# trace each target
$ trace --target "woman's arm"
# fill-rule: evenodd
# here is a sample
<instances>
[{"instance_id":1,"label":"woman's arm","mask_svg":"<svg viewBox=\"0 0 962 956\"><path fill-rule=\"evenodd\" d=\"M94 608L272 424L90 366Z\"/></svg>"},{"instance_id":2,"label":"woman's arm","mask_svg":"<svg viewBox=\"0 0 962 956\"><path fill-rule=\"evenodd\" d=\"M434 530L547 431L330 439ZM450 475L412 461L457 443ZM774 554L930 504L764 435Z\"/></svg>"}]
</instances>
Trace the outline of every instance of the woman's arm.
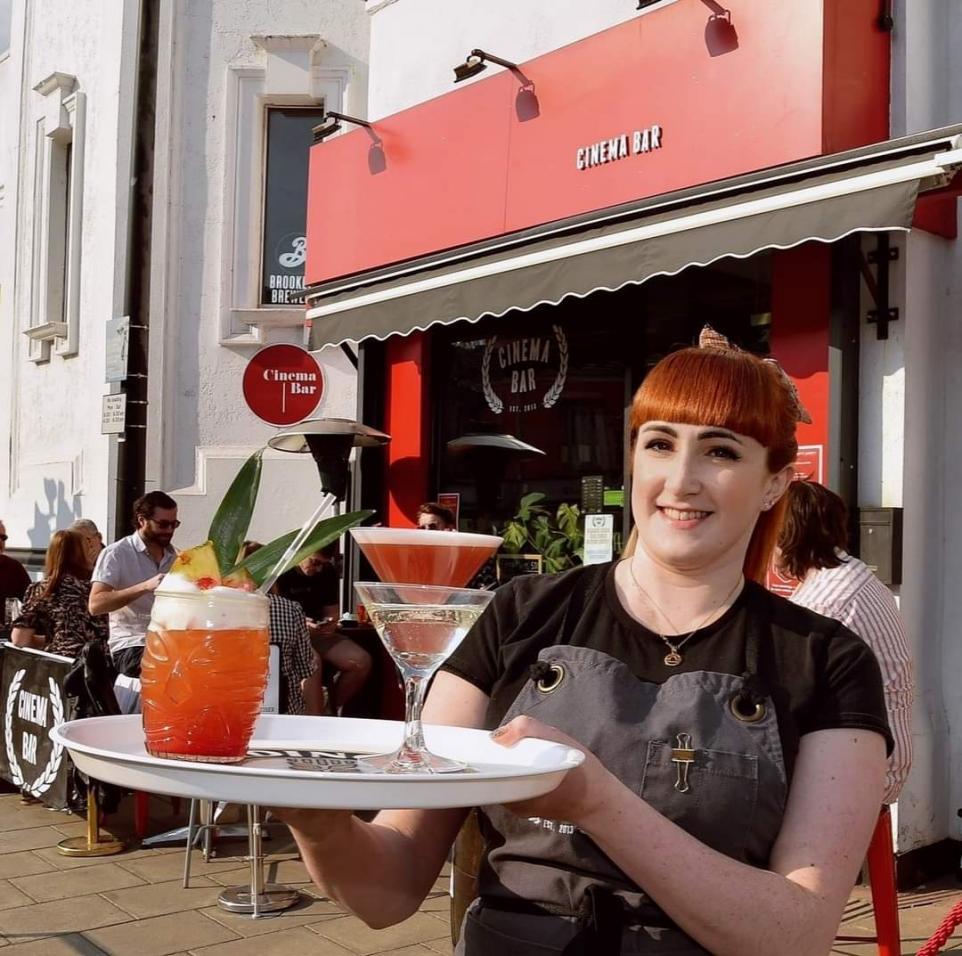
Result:
<instances>
[{"instance_id":1,"label":"woman's arm","mask_svg":"<svg viewBox=\"0 0 962 956\"><path fill-rule=\"evenodd\" d=\"M445 810L385 810L368 824L346 811L279 810L274 812L290 826L310 875L322 891L374 928L384 928L412 915L432 888L467 812L463 809ZM471 684L451 674L441 673L435 678L424 709L424 722L467 727L481 727L488 702L487 696Z\"/></svg>"},{"instance_id":2,"label":"woman's arm","mask_svg":"<svg viewBox=\"0 0 962 956\"><path fill-rule=\"evenodd\" d=\"M542 798L509 807L526 816L531 814L574 822L689 935L717 956L752 956L779 952L802 956L827 955L878 816L885 772L885 744L882 736L869 731L834 729L810 733L802 738L785 816L767 871L743 864L707 847L653 809L590 756L582 768L569 774L558 790ZM518 718L496 738L507 745L524 736L565 737L529 718Z\"/></svg>"},{"instance_id":3,"label":"woman's arm","mask_svg":"<svg viewBox=\"0 0 962 956\"><path fill-rule=\"evenodd\" d=\"M36 632L34 628L30 627L19 626L13 628L11 634L11 642L18 647L24 647L42 650L45 646L46 640L44 636Z\"/></svg>"}]
</instances>

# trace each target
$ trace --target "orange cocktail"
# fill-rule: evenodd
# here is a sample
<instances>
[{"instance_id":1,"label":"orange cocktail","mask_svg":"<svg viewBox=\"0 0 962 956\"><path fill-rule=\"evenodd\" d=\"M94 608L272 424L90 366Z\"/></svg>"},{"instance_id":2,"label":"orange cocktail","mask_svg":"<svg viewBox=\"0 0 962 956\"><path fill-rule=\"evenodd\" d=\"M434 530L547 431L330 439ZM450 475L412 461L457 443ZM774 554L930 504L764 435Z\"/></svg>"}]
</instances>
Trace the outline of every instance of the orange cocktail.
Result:
<instances>
[{"instance_id":1,"label":"orange cocktail","mask_svg":"<svg viewBox=\"0 0 962 956\"><path fill-rule=\"evenodd\" d=\"M235 763L245 758L256 719L261 710L268 670L268 598L222 587L206 591L170 592L158 589L148 631L142 667L142 707L147 749L153 756L207 762Z\"/></svg>"},{"instance_id":2,"label":"orange cocktail","mask_svg":"<svg viewBox=\"0 0 962 956\"><path fill-rule=\"evenodd\" d=\"M460 532L412 529L384 528L355 528L350 532L382 582L395 582L460 588L466 586L487 560L496 552L502 541L498 536Z\"/></svg>"}]
</instances>

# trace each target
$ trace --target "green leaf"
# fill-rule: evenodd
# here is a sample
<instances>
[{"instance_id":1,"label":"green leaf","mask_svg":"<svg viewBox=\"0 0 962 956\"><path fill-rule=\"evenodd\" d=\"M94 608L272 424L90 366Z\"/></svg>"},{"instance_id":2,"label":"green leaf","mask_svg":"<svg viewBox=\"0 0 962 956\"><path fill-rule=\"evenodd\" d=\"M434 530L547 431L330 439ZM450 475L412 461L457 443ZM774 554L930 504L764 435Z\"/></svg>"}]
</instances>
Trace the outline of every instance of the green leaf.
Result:
<instances>
[{"instance_id":1,"label":"green leaf","mask_svg":"<svg viewBox=\"0 0 962 956\"><path fill-rule=\"evenodd\" d=\"M237 474L213 518L207 536L213 543L221 574L226 574L234 565L247 534L259 490L262 467L263 447L249 457Z\"/></svg>"},{"instance_id":2,"label":"green leaf","mask_svg":"<svg viewBox=\"0 0 962 956\"><path fill-rule=\"evenodd\" d=\"M331 543L350 528L359 524L373 514L373 510L364 510L324 519L317 523L303 545L286 563L280 573L290 569L311 554ZM259 587L283 555L287 548L298 533L298 529L276 538L238 564L234 570L243 569L249 573Z\"/></svg>"},{"instance_id":3,"label":"green leaf","mask_svg":"<svg viewBox=\"0 0 962 956\"><path fill-rule=\"evenodd\" d=\"M540 502L545 499L546 495L541 492L531 492L521 498L518 510L517 518L524 522L530 520L533 515L545 510L538 506Z\"/></svg>"}]
</instances>

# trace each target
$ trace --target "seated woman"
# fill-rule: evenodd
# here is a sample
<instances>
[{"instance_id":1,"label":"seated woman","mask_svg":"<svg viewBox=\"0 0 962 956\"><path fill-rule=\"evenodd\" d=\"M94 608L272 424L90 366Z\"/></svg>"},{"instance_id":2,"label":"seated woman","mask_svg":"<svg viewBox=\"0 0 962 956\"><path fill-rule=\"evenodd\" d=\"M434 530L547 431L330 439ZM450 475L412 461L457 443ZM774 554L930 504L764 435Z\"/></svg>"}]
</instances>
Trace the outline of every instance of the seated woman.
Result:
<instances>
[{"instance_id":1,"label":"seated woman","mask_svg":"<svg viewBox=\"0 0 962 956\"><path fill-rule=\"evenodd\" d=\"M760 584L770 560L797 451L795 426L803 412L789 380L776 364L735 349L708 329L701 348L683 349L658 362L636 394L631 409L633 535L626 558L557 574L516 578L502 588L436 680L423 714L425 722L487 728L507 748L528 736L555 739L584 750L586 761L545 797L480 810L486 846L477 898L466 913L457 952L466 956L580 953L826 956L879 814L889 736L878 666L870 648L844 627L771 594ZM313 878L323 891L373 926L386 926L411 916L434 884L467 810L384 810L368 823L346 811L283 810Z\"/></svg>"},{"instance_id":2,"label":"seated woman","mask_svg":"<svg viewBox=\"0 0 962 956\"><path fill-rule=\"evenodd\" d=\"M54 533L47 550L44 579L28 587L21 612L14 622L11 638L12 643L21 647L31 647L74 658L88 641L95 640L107 643L108 627L106 615L92 616L88 610L91 571L81 534L63 529Z\"/></svg>"},{"instance_id":3,"label":"seated woman","mask_svg":"<svg viewBox=\"0 0 962 956\"><path fill-rule=\"evenodd\" d=\"M881 669L887 714L894 739L894 750L889 760L884 799L884 803L894 803L908 774L912 759L911 714L914 692L913 666L900 613L893 595L866 564L846 553L848 533L848 513L844 501L829 489L814 481L795 481L786 492L786 516L779 539L776 560L782 572L800 582L790 601L839 621L865 640L875 653Z\"/></svg>"}]
</instances>

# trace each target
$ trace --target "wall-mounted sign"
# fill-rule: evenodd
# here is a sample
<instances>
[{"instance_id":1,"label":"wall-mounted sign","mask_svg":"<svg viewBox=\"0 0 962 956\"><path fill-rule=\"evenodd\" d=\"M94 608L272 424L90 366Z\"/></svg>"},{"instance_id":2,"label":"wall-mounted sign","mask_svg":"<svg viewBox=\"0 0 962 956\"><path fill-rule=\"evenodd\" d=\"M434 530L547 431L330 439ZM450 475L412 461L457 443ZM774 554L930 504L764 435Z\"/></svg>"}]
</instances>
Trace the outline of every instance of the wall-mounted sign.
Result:
<instances>
[{"instance_id":1,"label":"wall-mounted sign","mask_svg":"<svg viewBox=\"0 0 962 956\"><path fill-rule=\"evenodd\" d=\"M494 413L535 411L540 408L551 408L560 398L566 381L569 361L569 345L563 329L557 325L552 325L552 335L534 334L508 339L493 337L488 341L482 360L482 387L487 404Z\"/></svg>"},{"instance_id":2,"label":"wall-mounted sign","mask_svg":"<svg viewBox=\"0 0 962 956\"><path fill-rule=\"evenodd\" d=\"M663 129L658 123L642 129L619 133L611 138L598 141L576 150L576 169L584 170L641 154L647 154L662 147Z\"/></svg>"},{"instance_id":3,"label":"wall-mounted sign","mask_svg":"<svg viewBox=\"0 0 962 956\"><path fill-rule=\"evenodd\" d=\"M265 347L256 353L249 362L243 377L243 395L248 406L258 418L272 425L290 425L304 420L315 410L322 396L324 385L322 371L316 360L307 350L294 345L280 344Z\"/></svg>"},{"instance_id":4,"label":"wall-mounted sign","mask_svg":"<svg viewBox=\"0 0 962 956\"><path fill-rule=\"evenodd\" d=\"M128 367L128 353L130 320L129 315L107 321L105 326L106 342L105 340L106 365L105 382L110 383L126 381Z\"/></svg>"},{"instance_id":5,"label":"wall-mounted sign","mask_svg":"<svg viewBox=\"0 0 962 956\"><path fill-rule=\"evenodd\" d=\"M126 423L126 394L103 395L102 412L101 434L121 434L125 431Z\"/></svg>"}]
</instances>

